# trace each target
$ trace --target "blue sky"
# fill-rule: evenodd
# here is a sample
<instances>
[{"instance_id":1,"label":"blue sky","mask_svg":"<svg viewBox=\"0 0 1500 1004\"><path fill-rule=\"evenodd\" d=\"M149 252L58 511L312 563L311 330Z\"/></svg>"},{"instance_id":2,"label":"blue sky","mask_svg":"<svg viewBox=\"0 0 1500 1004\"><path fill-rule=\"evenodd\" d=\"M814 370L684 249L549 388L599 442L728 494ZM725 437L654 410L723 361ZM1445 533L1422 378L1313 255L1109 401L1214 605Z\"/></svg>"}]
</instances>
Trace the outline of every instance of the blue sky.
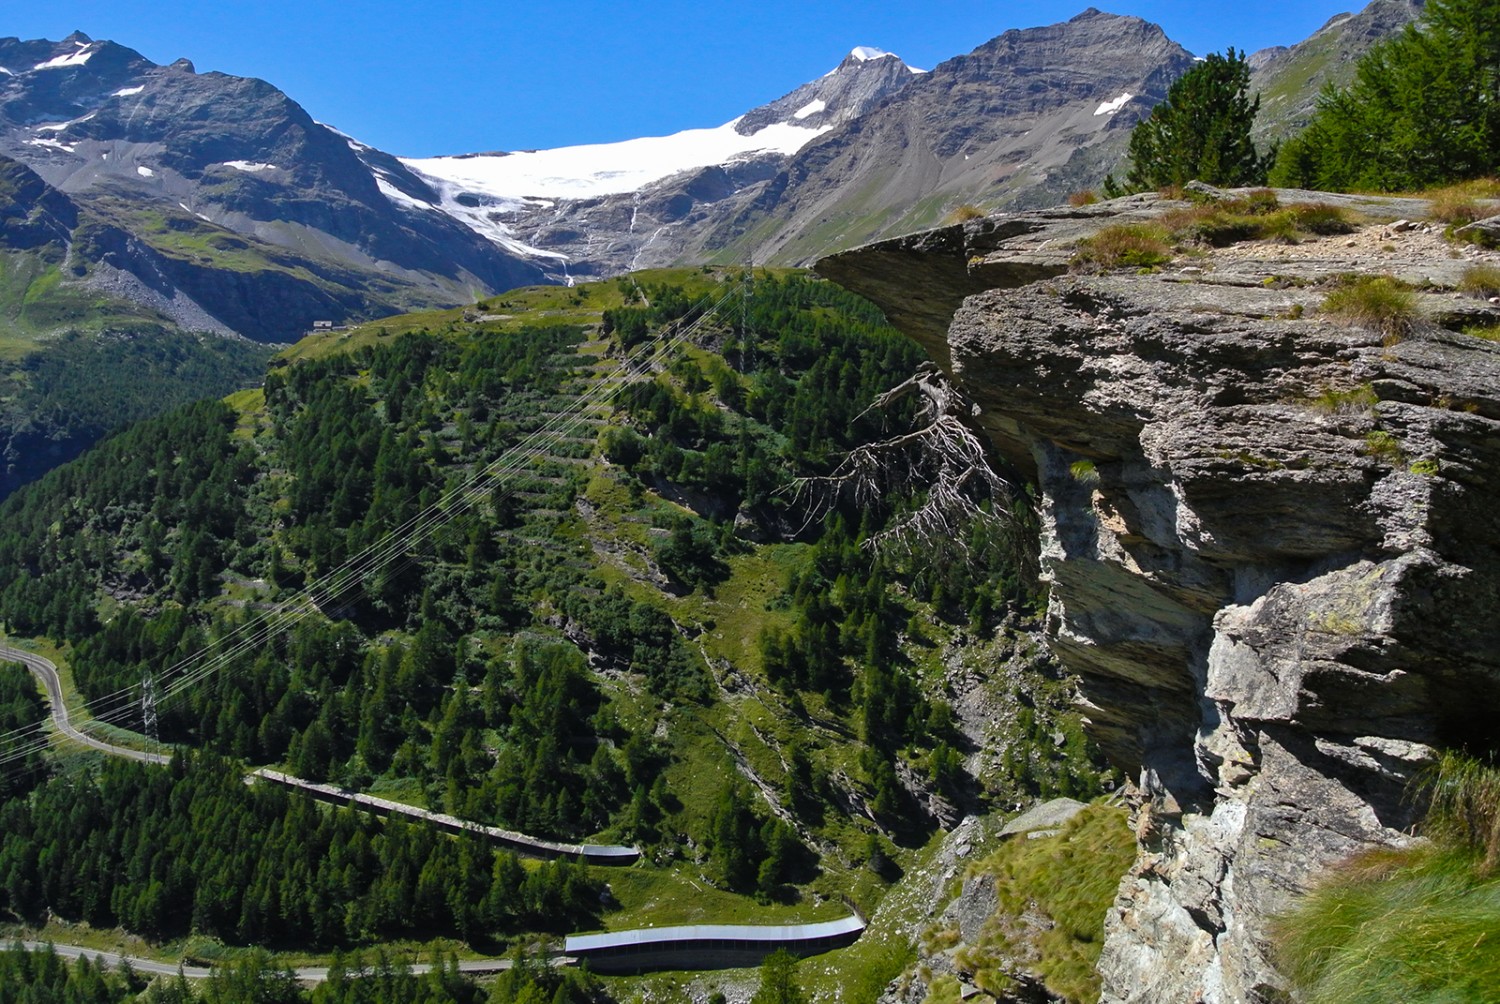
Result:
<instances>
[{"instance_id":1,"label":"blue sky","mask_svg":"<svg viewBox=\"0 0 1500 1004\"><path fill-rule=\"evenodd\" d=\"M971 0L789 2L785 0L652 0L558 3L463 0L346 0L216 0L188 3L173 0L10 0L0 11L0 35L58 39L75 30L130 46L160 64L186 55L198 68L264 78L287 92L314 116L390 153L415 156L599 142L719 124L829 70L856 44L897 52L911 64L926 69L1008 30L1067 20L1089 2L982 2ZM1151 19L1194 54L1295 43L1341 11L1359 8L1339 0L1198 0L1137 0L1111 4L1093 1L1104 10Z\"/></svg>"}]
</instances>

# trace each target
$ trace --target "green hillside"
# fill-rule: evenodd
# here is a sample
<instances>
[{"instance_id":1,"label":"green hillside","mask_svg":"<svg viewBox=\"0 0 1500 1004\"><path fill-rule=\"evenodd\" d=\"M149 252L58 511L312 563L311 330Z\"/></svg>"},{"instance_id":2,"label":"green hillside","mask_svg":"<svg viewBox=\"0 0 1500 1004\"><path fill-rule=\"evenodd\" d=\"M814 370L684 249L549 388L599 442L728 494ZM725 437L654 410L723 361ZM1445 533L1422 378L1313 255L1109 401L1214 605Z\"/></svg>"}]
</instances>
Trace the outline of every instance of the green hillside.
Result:
<instances>
[{"instance_id":1,"label":"green hillside","mask_svg":"<svg viewBox=\"0 0 1500 1004\"><path fill-rule=\"evenodd\" d=\"M1018 649L1000 625L1036 602L1025 553L989 523L914 552L865 545L921 497L898 485L876 502L811 504L789 489L796 477L826 473L852 448L911 426L911 410L865 413L875 396L905 379L923 360L865 301L802 274L699 270L641 274L582 287L518 290L468 308L395 318L306 340L274 361L263 388L138 424L0 506L0 617L11 634L56 641L95 718L139 731L142 674L154 675L161 740L204 751L161 780L151 770L112 768L93 786L35 778L0 811L0 909L24 925L44 910L98 927L118 925L164 940L208 936L229 944L332 951L415 937L492 952L527 933L703 922L793 923L875 910L886 891L960 815L1037 794L1097 794L1103 779L1078 726L1067 683L1016 657L1026 676L961 681L955 667ZM639 845L646 862L631 869L558 876L555 894L507 855L462 844L432 875L390 829L237 783L244 764L263 764L543 837ZM102 868L54 850L37 863L35 848L61 846L47 819L94 820L92 805L112 800L152 802L164 816L132 827L103 812L75 839ZM984 693L995 707L1019 707L1000 758L979 755L981 738L959 704ZM220 847L222 866L187 869L136 841L172 824L188 846ZM297 866L276 847L332 841L370 847L341 871ZM439 882L448 907L419 907ZM75 866L94 883L60 889Z\"/></svg>"}]
</instances>

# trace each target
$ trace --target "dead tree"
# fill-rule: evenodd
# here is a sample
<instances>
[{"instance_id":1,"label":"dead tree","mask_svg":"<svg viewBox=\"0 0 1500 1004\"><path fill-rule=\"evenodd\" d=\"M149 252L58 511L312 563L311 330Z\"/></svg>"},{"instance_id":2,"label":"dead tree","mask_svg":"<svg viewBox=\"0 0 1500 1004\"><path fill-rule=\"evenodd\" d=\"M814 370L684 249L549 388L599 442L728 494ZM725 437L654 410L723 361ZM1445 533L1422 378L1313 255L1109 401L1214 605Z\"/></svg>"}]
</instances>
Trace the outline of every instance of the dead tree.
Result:
<instances>
[{"instance_id":1,"label":"dead tree","mask_svg":"<svg viewBox=\"0 0 1500 1004\"><path fill-rule=\"evenodd\" d=\"M974 521L988 521L1009 530L1015 505L1025 502L1009 481L997 473L978 433L970 426L979 409L953 386L932 363L925 363L911 378L880 395L859 417L890 408L893 403L915 395L918 399L916 429L853 449L830 475L797 479L793 486L798 499L809 505L809 522L842 496L862 507L876 503L895 491L908 490L925 493L916 509L898 515L892 524L865 542L873 548L910 548L952 543L963 551L965 532Z\"/></svg>"}]
</instances>

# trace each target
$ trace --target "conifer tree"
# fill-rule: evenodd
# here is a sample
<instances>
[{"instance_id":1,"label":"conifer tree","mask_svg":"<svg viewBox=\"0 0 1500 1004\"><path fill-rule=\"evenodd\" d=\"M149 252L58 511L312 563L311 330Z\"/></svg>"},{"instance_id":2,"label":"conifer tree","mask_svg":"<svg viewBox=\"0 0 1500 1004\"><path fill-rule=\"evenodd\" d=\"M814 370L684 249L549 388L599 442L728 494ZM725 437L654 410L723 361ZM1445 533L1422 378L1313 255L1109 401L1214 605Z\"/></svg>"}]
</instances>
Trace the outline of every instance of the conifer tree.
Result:
<instances>
[{"instance_id":1,"label":"conifer tree","mask_svg":"<svg viewBox=\"0 0 1500 1004\"><path fill-rule=\"evenodd\" d=\"M749 1004L806 1004L807 996L797 980L797 959L783 948L772 953L763 961L760 972L761 983Z\"/></svg>"},{"instance_id":2,"label":"conifer tree","mask_svg":"<svg viewBox=\"0 0 1500 1004\"><path fill-rule=\"evenodd\" d=\"M1284 145L1275 169L1276 184L1336 190L1412 190L1500 172L1500 0L1428 0L1420 23L1408 25L1401 34L1371 49L1360 61L1353 83L1343 90L1326 88L1309 128Z\"/></svg>"},{"instance_id":3,"label":"conifer tree","mask_svg":"<svg viewBox=\"0 0 1500 1004\"><path fill-rule=\"evenodd\" d=\"M1131 165L1122 188L1107 178L1105 187L1111 195L1157 189L1194 180L1225 186L1263 185L1276 152L1259 155L1249 135L1259 104L1259 96L1249 96L1249 68L1243 55L1230 47L1225 55L1211 54L1173 83L1166 98L1132 132L1129 150Z\"/></svg>"}]
</instances>

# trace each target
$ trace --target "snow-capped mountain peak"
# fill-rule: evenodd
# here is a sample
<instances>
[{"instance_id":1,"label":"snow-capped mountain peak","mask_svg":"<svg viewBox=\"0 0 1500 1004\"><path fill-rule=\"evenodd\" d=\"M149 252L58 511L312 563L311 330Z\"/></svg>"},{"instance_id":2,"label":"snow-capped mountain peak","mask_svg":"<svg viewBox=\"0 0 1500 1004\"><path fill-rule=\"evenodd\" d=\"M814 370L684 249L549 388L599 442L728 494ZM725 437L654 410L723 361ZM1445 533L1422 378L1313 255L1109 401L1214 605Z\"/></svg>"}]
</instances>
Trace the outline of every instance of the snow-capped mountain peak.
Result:
<instances>
[{"instance_id":1,"label":"snow-capped mountain peak","mask_svg":"<svg viewBox=\"0 0 1500 1004\"><path fill-rule=\"evenodd\" d=\"M742 163L758 158L790 156L827 130L862 113L910 81L915 73L893 54L862 45L851 51L833 72L722 125L612 143L579 145L545 150L403 160L404 165L420 174L439 196L441 208L493 240L509 236L502 218L540 200L581 200L633 193L683 172Z\"/></svg>"}]
</instances>

